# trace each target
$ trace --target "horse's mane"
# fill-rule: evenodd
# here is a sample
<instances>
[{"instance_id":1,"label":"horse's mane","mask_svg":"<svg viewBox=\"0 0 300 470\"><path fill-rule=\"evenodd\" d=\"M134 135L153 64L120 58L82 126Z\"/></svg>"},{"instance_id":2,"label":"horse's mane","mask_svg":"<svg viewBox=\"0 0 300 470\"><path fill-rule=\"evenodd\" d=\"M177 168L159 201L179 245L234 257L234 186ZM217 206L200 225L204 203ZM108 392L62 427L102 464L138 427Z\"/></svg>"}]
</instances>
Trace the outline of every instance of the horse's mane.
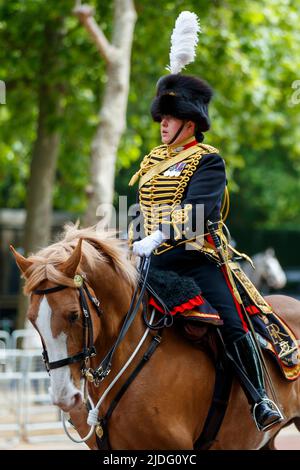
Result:
<instances>
[{"instance_id":1,"label":"horse's mane","mask_svg":"<svg viewBox=\"0 0 300 470\"><path fill-rule=\"evenodd\" d=\"M24 288L24 294L30 294L43 280L48 280L55 283L74 287L73 279L66 276L63 272L59 270L59 266L70 257L79 240L82 239L82 258L79 267L79 272L81 266L86 266L91 271L99 268L99 263L109 262L125 281L131 285L135 285L137 272L132 262L127 259L128 247L126 250L126 243L112 235L112 232L103 231L99 231L94 227L79 229L73 224L66 224L64 230L58 241L30 256L27 259L33 263L27 270L25 274L26 280Z\"/></svg>"}]
</instances>

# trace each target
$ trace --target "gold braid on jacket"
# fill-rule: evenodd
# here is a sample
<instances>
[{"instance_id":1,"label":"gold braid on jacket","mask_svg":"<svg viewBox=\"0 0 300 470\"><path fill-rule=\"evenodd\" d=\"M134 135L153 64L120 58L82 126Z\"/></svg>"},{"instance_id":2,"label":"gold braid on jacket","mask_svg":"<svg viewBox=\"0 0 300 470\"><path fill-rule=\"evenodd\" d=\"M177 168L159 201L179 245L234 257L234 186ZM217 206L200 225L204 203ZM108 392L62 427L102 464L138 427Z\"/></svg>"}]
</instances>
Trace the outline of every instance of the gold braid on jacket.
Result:
<instances>
[{"instance_id":1,"label":"gold braid on jacket","mask_svg":"<svg viewBox=\"0 0 300 470\"><path fill-rule=\"evenodd\" d=\"M172 147L164 144L154 148L149 154L145 156L141 163L139 171L131 178L130 185L133 185L140 177L139 197L140 205L143 216L144 230L146 236L159 229L162 224L170 224L174 232L174 236L175 240L179 240L183 235L185 239L177 244L186 243L190 240L194 240L194 237L189 239L188 234L181 228L186 225L189 220L192 209L192 204L186 204L184 208L180 207L182 202L184 193L192 176L197 169L200 161L204 154L218 153L217 149L211 146L198 143L198 144L185 151L189 154L182 162L178 163L179 170L181 165L183 171L176 171L176 165L170 166L166 171L159 172L161 165L174 160L184 152L175 152ZM153 252L158 255L173 248L175 246L166 241ZM143 178L150 172L157 168L152 177L143 184ZM128 237L132 240L134 236L130 228Z\"/></svg>"}]
</instances>

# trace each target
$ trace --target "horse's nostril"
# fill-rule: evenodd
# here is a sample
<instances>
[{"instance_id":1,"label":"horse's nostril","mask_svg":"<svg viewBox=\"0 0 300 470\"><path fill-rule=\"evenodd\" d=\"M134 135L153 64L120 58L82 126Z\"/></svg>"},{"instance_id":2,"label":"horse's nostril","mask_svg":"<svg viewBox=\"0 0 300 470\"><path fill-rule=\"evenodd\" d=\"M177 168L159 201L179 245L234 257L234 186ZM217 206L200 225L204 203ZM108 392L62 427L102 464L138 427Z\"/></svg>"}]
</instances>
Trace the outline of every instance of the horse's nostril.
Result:
<instances>
[{"instance_id":1,"label":"horse's nostril","mask_svg":"<svg viewBox=\"0 0 300 470\"><path fill-rule=\"evenodd\" d=\"M74 396L74 406L76 406L80 404L82 399L81 395L80 393L76 393Z\"/></svg>"}]
</instances>

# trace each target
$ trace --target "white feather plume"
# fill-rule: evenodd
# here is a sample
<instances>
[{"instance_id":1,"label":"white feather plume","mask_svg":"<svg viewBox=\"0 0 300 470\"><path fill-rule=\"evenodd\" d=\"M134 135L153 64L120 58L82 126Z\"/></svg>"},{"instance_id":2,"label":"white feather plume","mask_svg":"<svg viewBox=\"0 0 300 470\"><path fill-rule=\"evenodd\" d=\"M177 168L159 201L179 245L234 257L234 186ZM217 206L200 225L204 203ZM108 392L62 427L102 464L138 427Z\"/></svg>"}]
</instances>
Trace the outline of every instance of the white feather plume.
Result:
<instances>
[{"instance_id":1,"label":"white feather plume","mask_svg":"<svg viewBox=\"0 0 300 470\"><path fill-rule=\"evenodd\" d=\"M188 64L194 61L196 53L196 49L198 42L198 34L201 30L199 20L196 14L188 11L181 12L176 21L171 38L170 61L170 65L166 68L173 74L177 74Z\"/></svg>"}]
</instances>

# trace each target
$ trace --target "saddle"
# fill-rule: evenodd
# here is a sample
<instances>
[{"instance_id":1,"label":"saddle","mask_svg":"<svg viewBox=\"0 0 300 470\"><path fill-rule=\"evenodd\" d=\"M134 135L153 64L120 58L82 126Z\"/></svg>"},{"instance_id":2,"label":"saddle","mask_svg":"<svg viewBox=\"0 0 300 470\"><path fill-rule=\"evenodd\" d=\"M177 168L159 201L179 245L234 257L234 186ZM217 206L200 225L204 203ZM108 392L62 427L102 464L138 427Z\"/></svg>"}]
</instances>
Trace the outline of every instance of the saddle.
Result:
<instances>
[{"instance_id":1,"label":"saddle","mask_svg":"<svg viewBox=\"0 0 300 470\"><path fill-rule=\"evenodd\" d=\"M223 322L219 314L203 295L201 290L192 277L183 277L172 271L160 270L150 266L148 278L148 285L149 305L153 307L159 312L174 316L187 338L195 344L202 348L204 347L215 356L216 350L213 335L207 335L208 331L212 331L213 327L221 326ZM244 314L250 317L258 340L262 348L267 351L276 362L285 379L289 381L296 380L300 375L300 349L294 334L289 327L272 308L259 293L240 268L235 263L233 272L238 290L243 301Z\"/></svg>"}]
</instances>

